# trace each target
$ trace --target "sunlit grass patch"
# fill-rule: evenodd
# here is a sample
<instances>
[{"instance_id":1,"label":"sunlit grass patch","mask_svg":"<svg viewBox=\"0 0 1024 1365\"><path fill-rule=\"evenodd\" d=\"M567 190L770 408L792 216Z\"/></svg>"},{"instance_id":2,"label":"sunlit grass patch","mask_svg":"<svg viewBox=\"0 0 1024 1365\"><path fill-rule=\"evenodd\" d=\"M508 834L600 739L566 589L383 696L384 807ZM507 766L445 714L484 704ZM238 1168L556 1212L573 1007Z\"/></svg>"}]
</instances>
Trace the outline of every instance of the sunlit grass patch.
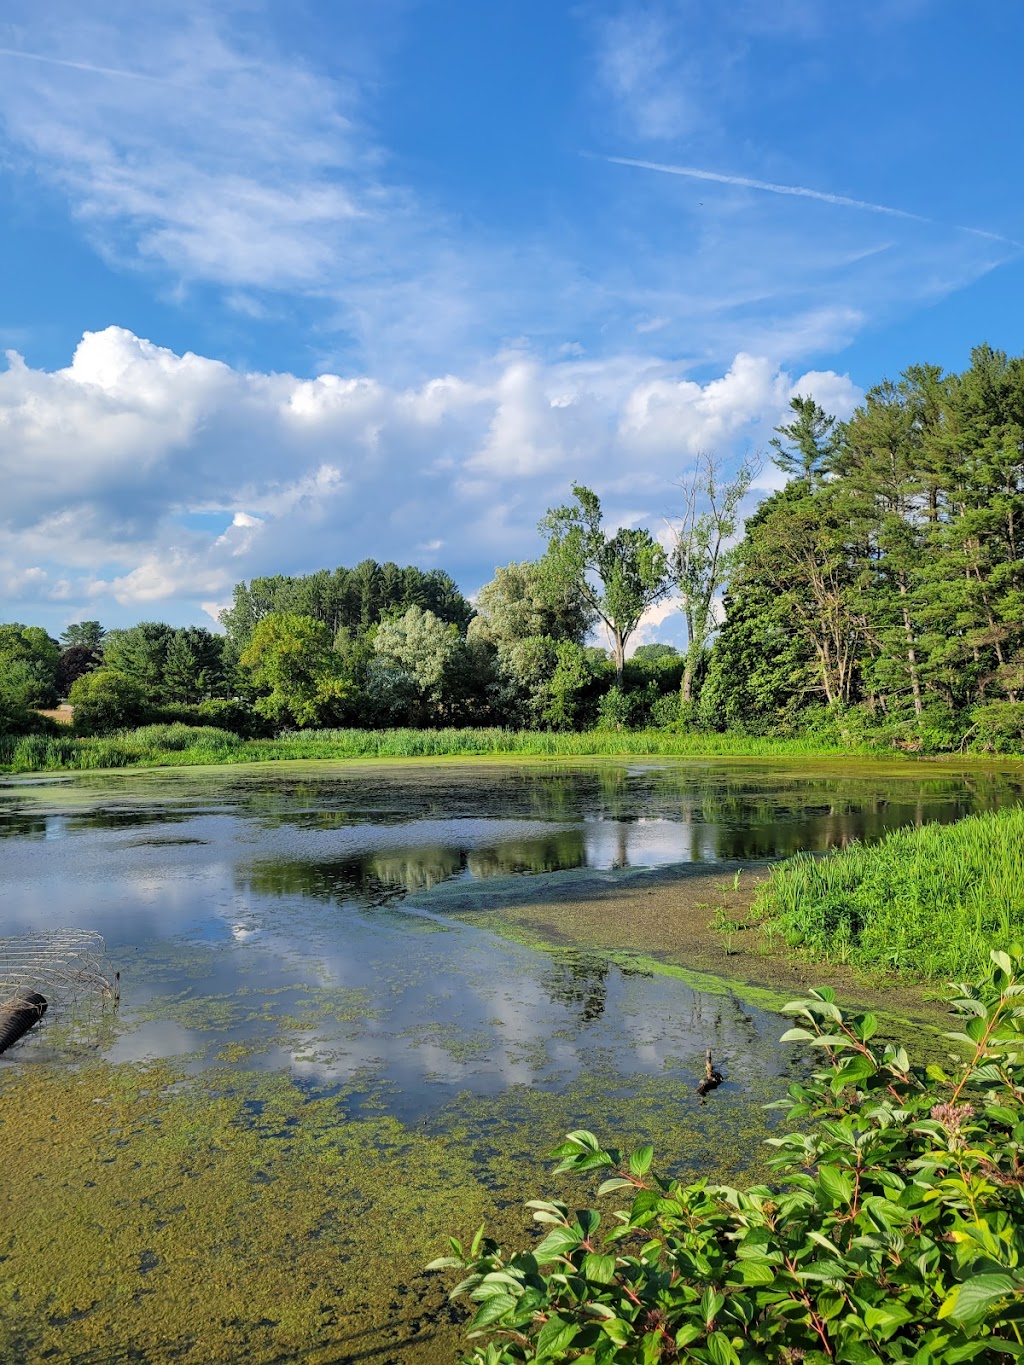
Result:
<instances>
[{"instance_id":1,"label":"sunlit grass patch","mask_svg":"<svg viewBox=\"0 0 1024 1365\"><path fill-rule=\"evenodd\" d=\"M983 969L991 946L1004 947L1024 935L1024 808L974 815L950 825L933 824L892 832L873 846L855 845L818 859L803 853L776 867L758 890L755 905L770 933L781 932L788 944L819 960L847 962L865 967L894 969L942 979L967 977Z\"/></svg>"},{"instance_id":2,"label":"sunlit grass patch","mask_svg":"<svg viewBox=\"0 0 1024 1365\"><path fill-rule=\"evenodd\" d=\"M212 727L165 723L90 739L67 736L0 736L0 770L23 772L255 762L298 759L543 756L559 757L730 756L793 756L855 752L811 738L768 738L725 733L676 733L658 730L596 730L577 733L521 731L495 728L463 729L306 730L286 734L274 739L245 741L230 732Z\"/></svg>"}]
</instances>

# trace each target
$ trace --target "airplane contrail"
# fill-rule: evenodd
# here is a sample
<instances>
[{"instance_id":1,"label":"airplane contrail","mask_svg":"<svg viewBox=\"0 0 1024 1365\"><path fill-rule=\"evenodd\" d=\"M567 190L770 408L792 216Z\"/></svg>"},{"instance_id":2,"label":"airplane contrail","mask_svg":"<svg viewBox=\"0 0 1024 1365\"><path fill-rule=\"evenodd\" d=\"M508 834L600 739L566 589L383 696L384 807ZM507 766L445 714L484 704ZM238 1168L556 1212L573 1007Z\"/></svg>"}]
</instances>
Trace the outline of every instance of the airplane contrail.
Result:
<instances>
[{"instance_id":1,"label":"airplane contrail","mask_svg":"<svg viewBox=\"0 0 1024 1365\"><path fill-rule=\"evenodd\" d=\"M660 163L637 159L603 155L600 159L613 164L622 165L699 180L731 185L780 195L800 197L830 204L928 224L935 224L936 220L916 213L886 205L800 186L790 185L684 165ZM959 225L954 225L957 230L1007 244L1019 249L1024 249L1024 244L992 231Z\"/></svg>"},{"instance_id":2,"label":"airplane contrail","mask_svg":"<svg viewBox=\"0 0 1024 1365\"><path fill-rule=\"evenodd\" d=\"M100 66L87 63L68 60L22 50L0 47L0 56L12 57L102 75L168 85L173 83L162 78L135 71Z\"/></svg>"}]
</instances>

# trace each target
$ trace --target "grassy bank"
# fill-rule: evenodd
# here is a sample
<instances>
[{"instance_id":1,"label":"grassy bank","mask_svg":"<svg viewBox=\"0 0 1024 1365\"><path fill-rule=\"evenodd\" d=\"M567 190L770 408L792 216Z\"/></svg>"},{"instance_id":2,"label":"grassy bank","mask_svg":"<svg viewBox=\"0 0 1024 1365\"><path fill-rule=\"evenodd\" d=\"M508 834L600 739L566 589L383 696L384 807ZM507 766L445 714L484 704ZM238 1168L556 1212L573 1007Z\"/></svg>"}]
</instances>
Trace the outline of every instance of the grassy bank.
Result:
<instances>
[{"instance_id":1,"label":"grassy bank","mask_svg":"<svg viewBox=\"0 0 1024 1365\"><path fill-rule=\"evenodd\" d=\"M269 740L242 740L226 730L182 725L156 725L103 737L77 738L70 736L0 736L0 770L13 773L70 770L273 761L295 759L394 758L477 756L794 756L872 751L844 749L812 739L770 739L731 734L679 734L656 730L634 731L597 730L580 733L529 732L499 729L385 730L330 730L297 732Z\"/></svg>"},{"instance_id":2,"label":"grassy bank","mask_svg":"<svg viewBox=\"0 0 1024 1365\"><path fill-rule=\"evenodd\" d=\"M845 962L863 968L896 970L941 979L965 979L982 971L991 947L1005 947L1024 936L1024 807L967 817L951 825L932 824L891 833L873 846L856 845L821 858L799 855L774 868L757 892L754 911L764 918L770 934L780 932L788 944L820 961Z\"/></svg>"}]
</instances>

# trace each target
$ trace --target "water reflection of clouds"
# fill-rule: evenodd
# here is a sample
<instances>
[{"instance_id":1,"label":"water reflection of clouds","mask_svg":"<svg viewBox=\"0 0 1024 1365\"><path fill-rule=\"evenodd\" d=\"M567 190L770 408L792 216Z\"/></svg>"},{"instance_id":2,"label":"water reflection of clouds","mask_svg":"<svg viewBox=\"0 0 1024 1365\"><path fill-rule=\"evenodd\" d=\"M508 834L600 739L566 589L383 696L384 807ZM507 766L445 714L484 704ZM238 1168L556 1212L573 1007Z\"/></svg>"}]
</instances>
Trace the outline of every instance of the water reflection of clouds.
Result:
<instances>
[{"instance_id":1,"label":"water reflection of clouds","mask_svg":"<svg viewBox=\"0 0 1024 1365\"><path fill-rule=\"evenodd\" d=\"M225 1044L239 1043L240 1066L289 1071L310 1085L378 1087L390 1108L404 1117L425 1113L459 1090L490 1096L510 1086L562 1087L599 1070L628 1089L631 1077L669 1072L697 1076L704 1047L712 1046L731 1080L745 1084L786 1066L775 1043L779 1022L726 996L701 995L672 977L631 974L591 954L540 954L471 926L403 910L401 895L451 878L543 873L557 869L769 856L875 835L895 825L960 815L968 808L1020 797L1019 784L987 776L971 791L960 777L911 777L885 785L833 775L817 779L700 765L648 765L565 772L521 769L432 770L424 775L304 777L297 783L290 774L122 776L111 786L98 777L76 790L77 810L26 811L23 797L4 827L3 920L5 933L69 924L99 930L124 973L124 1002L112 1059L197 1055L216 1064Z\"/></svg>"}]
</instances>

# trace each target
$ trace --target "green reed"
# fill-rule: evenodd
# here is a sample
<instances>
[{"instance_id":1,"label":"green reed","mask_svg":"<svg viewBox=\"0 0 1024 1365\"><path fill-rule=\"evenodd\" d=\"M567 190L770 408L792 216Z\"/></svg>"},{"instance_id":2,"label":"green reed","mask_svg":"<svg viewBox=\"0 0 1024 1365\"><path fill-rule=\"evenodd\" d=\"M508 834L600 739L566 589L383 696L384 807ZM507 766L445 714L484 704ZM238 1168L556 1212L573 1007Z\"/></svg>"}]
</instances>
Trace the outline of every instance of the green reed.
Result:
<instances>
[{"instance_id":1,"label":"green reed","mask_svg":"<svg viewBox=\"0 0 1024 1365\"><path fill-rule=\"evenodd\" d=\"M808 738L776 739L730 734L679 734L654 730L640 731L536 732L499 729L465 729L305 730L286 734L274 739L244 741L229 732L211 727L176 725L152 725L104 737L80 738L69 736L0 736L0 771L17 772L250 762L308 759L401 758L479 756L628 757L649 756L777 756L823 755L852 752Z\"/></svg>"},{"instance_id":2,"label":"green reed","mask_svg":"<svg viewBox=\"0 0 1024 1365\"><path fill-rule=\"evenodd\" d=\"M788 944L815 959L939 978L962 977L982 969L992 947L1002 948L1024 938L1024 807L970 816L950 825L932 824L892 832L872 846L856 844L823 857L801 854L775 867L757 892L754 911L773 932L781 932Z\"/></svg>"}]
</instances>

